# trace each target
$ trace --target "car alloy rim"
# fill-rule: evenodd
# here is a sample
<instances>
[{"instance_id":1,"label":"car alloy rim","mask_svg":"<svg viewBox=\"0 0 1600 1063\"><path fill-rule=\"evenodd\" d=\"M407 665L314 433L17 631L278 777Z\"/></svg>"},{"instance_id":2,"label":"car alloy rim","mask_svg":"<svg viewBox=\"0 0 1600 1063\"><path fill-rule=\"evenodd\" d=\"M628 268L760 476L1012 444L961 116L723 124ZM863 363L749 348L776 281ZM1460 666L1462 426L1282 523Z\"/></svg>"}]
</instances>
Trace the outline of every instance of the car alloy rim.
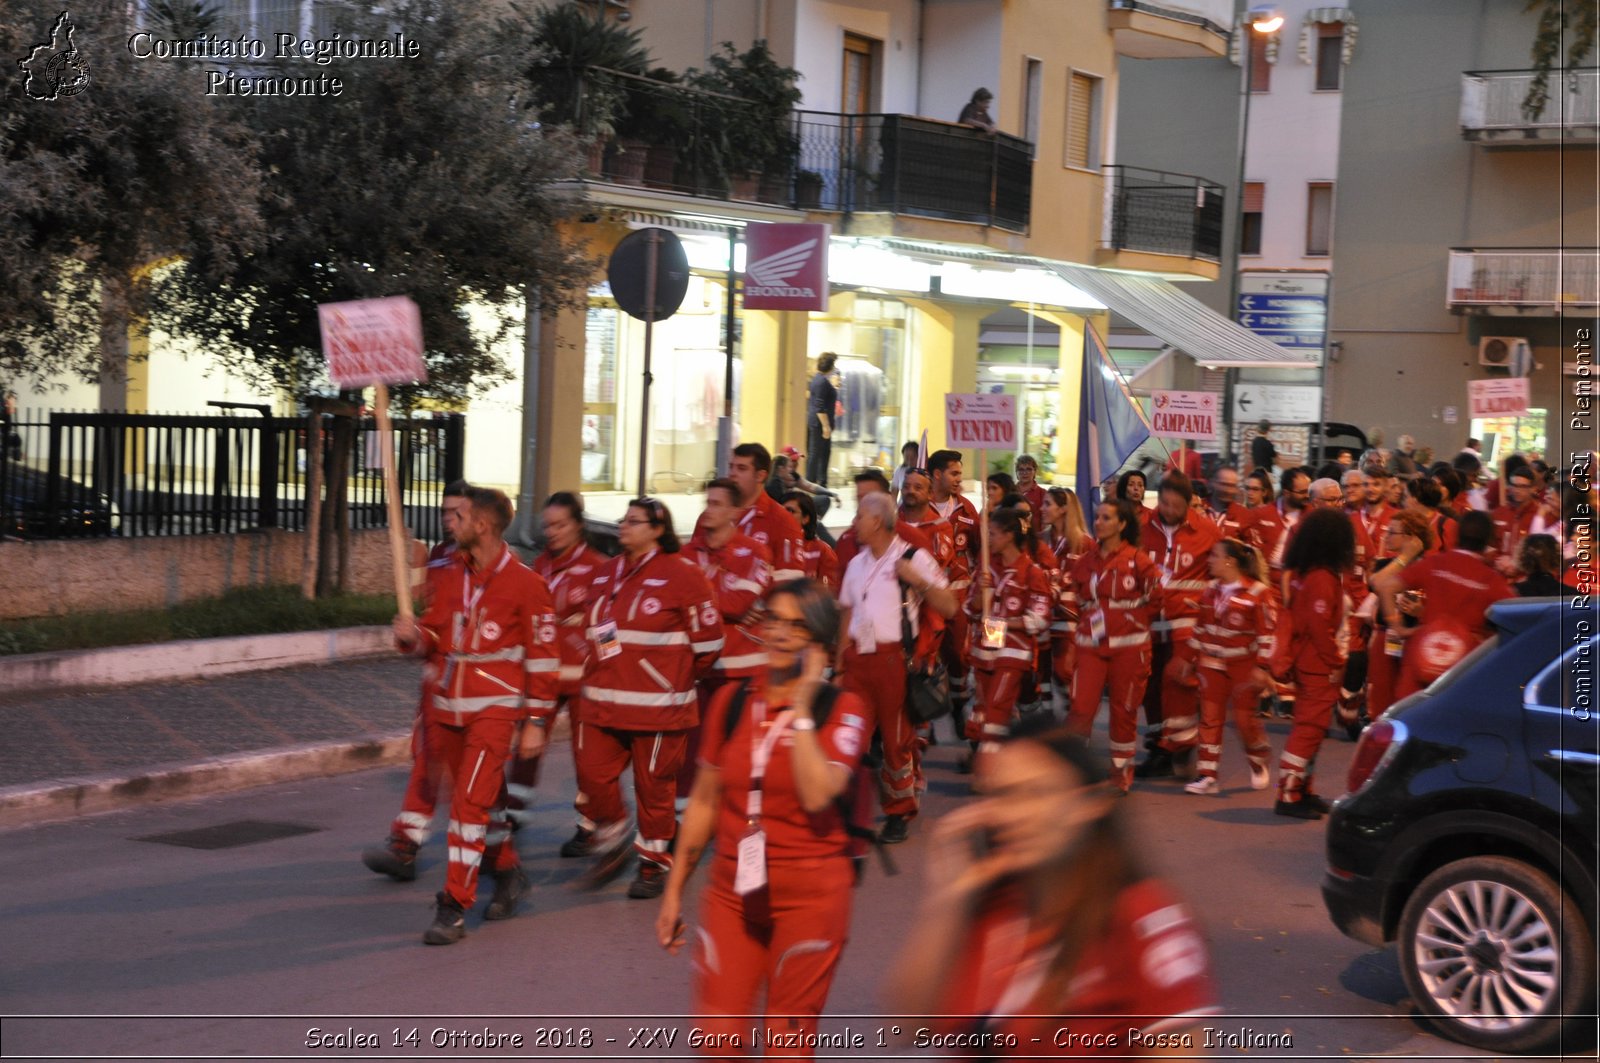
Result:
<instances>
[{"instance_id":1,"label":"car alloy rim","mask_svg":"<svg viewBox=\"0 0 1600 1063\"><path fill-rule=\"evenodd\" d=\"M1454 885L1435 896L1422 915L1413 944L1417 969L1427 994L1444 1014L1472 1028L1490 1031L1515 1029L1554 1010L1560 982L1560 951L1556 930L1528 897L1501 882L1474 880Z\"/></svg>"}]
</instances>

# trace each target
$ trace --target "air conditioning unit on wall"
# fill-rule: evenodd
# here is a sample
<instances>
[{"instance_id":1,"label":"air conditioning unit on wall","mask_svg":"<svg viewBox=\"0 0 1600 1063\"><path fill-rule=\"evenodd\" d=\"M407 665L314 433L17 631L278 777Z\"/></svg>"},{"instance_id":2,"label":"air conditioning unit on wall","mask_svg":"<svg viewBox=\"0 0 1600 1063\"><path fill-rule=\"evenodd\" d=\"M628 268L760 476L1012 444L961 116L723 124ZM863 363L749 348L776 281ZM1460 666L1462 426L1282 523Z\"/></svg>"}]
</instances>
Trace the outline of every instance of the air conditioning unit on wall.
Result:
<instances>
[{"instance_id":1,"label":"air conditioning unit on wall","mask_svg":"<svg viewBox=\"0 0 1600 1063\"><path fill-rule=\"evenodd\" d=\"M1514 375L1526 375L1533 366L1530 346L1527 340L1521 337L1482 336L1479 342L1479 365L1507 369Z\"/></svg>"}]
</instances>

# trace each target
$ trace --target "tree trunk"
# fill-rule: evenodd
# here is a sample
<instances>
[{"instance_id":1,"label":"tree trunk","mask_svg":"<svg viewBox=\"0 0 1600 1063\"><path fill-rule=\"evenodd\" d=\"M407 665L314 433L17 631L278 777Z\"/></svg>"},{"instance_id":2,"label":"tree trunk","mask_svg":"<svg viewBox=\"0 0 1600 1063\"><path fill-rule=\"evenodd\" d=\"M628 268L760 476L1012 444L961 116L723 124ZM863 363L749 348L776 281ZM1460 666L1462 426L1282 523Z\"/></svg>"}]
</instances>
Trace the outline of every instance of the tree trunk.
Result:
<instances>
[{"instance_id":1,"label":"tree trunk","mask_svg":"<svg viewBox=\"0 0 1600 1063\"><path fill-rule=\"evenodd\" d=\"M349 513L348 498L350 463L355 424L349 416L334 416L330 428L330 452L327 479L326 501L322 508L321 552L317 586L319 597L326 597L347 587L349 536Z\"/></svg>"}]
</instances>

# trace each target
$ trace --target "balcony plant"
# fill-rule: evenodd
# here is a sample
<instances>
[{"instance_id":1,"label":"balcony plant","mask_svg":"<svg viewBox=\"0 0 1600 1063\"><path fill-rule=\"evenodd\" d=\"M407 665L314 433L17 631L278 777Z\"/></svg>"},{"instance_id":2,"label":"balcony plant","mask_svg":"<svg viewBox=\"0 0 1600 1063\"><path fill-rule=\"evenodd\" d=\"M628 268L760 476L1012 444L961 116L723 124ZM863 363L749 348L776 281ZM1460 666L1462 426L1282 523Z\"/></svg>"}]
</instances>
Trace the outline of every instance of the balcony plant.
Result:
<instances>
[{"instance_id":1,"label":"balcony plant","mask_svg":"<svg viewBox=\"0 0 1600 1063\"><path fill-rule=\"evenodd\" d=\"M825 180L822 174L811 170L801 170L796 173L794 183L795 206L802 209L816 209L820 207Z\"/></svg>"},{"instance_id":2,"label":"balcony plant","mask_svg":"<svg viewBox=\"0 0 1600 1063\"><path fill-rule=\"evenodd\" d=\"M722 153L722 169L743 187L736 187L734 195L752 194L762 178L785 185L799 155L799 141L793 129L793 110L803 97L797 85L799 71L778 64L763 39L741 54L729 41L709 58L707 68L690 70L685 79L695 87L733 99L708 109L708 124L715 126L713 135Z\"/></svg>"},{"instance_id":3,"label":"balcony plant","mask_svg":"<svg viewBox=\"0 0 1600 1063\"><path fill-rule=\"evenodd\" d=\"M624 109L616 124L619 178L625 181L633 174L651 187L668 188L673 186L678 147L688 135L694 120L695 100L683 85L681 74L658 66L643 77L622 79Z\"/></svg>"},{"instance_id":4,"label":"balcony plant","mask_svg":"<svg viewBox=\"0 0 1600 1063\"><path fill-rule=\"evenodd\" d=\"M526 104L541 124L564 126L591 142L589 170L598 173L600 160L613 135L626 103L626 90L616 72L643 76L650 66L650 55L643 44L640 31L591 13L573 0L567 0L529 12L515 3L510 4L516 17L504 20L501 26L507 38L529 56L523 71L530 91Z\"/></svg>"}]
</instances>

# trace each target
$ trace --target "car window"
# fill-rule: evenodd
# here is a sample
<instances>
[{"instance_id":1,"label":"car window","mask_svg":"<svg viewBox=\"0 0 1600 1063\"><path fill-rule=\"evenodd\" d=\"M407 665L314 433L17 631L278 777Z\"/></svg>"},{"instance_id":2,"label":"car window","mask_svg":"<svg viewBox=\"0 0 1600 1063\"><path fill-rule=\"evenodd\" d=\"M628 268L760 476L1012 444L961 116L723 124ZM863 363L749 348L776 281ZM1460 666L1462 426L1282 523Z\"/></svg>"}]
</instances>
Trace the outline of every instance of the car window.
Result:
<instances>
[{"instance_id":1,"label":"car window","mask_svg":"<svg viewBox=\"0 0 1600 1063\"><path fill-rule=\"evenodd\" d=\"M1594 663L1600 648L1600 634L1570 648L1541 671L1525 688L1524 703L1550 709L1564 709L1578 706L1580 696L1592 707L1594 692ZM1588 661L1590 667L1578 668L1580 657ZM1580 676L1584 685L1580 690Z\"/></svg>"},{"instance_id":2,"label":"car window","mask_svg":"<svg viewBox=\"0 0 1600 1063\"><path fill-rule=\"evenodd\" d=\"M1437 694L1454 684L1460 676L1473 669L1478 662L1493 652L1499 644L1499 635L1494 635L1481 643L1435 680L1426 690L1432 694Z\"/></svg>"}]
</instances>

